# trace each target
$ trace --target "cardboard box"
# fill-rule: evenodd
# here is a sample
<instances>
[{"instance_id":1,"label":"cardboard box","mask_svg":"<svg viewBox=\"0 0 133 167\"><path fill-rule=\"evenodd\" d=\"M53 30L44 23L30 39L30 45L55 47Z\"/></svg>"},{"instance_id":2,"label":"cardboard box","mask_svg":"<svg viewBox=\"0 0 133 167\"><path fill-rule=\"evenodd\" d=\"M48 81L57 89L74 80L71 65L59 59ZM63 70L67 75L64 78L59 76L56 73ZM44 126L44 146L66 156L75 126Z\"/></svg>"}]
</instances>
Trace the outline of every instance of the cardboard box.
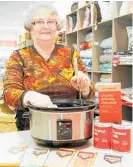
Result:
<instances>
[{"instance_id":1,"label":"cardboard box","mask_svg":"<svg viewBox=\"0 0 133 167\"><path fill-rule=\"evenodd\" d=\"M104 83L106 84L102 84L98 86L99 96L98 95L99 99L99 108L100 118L100 122L108 122L121 123L122 119L122 112L121 95L121 84L119 83L106 83L108 84Z\"/></svg>"}]
</instances>

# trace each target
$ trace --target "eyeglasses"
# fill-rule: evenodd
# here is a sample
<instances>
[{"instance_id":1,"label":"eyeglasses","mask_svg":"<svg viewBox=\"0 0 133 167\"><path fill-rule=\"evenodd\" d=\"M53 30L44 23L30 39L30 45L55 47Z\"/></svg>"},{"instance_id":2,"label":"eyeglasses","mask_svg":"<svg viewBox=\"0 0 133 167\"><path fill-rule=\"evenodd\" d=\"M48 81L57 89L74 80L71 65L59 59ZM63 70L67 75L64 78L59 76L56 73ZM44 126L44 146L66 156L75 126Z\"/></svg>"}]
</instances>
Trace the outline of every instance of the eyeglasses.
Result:
<instances>
[{"instance_id":1,"label":"eyeglasses","mask_svg":"<svg viewBox=\"0 0 133 167\"><path fill-rule=\"evenodd\" d=\"M37 20L31 23L31 24L36 26L39 27L43 27L44 25L45 22L49 28L50 27L51 27L56 25L56 21L54 20L46 20L48 21L41 20Z\"/></svg>"}]
</instances>

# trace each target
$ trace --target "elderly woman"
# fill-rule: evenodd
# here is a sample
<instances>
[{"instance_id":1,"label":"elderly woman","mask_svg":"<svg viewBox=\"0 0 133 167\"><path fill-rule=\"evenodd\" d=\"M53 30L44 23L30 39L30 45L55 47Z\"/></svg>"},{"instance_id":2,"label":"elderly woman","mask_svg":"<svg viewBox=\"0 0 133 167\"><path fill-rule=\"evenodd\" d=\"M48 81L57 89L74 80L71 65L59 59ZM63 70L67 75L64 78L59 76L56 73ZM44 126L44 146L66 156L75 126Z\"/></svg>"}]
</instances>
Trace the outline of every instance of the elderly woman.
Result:
<instances>
[{"instance_id":1,"label":"elderly woman","mask_svg":"<svg viewBox=\"0 0 133 167\"><path fill-rule=\"evenodd\" d=\"M4 84L4 96L6 101L9 106L13 106L16 110L16 123L18 130L22 130L26 129L26 123L22 116L24 108L28 105L32 105L40 107L49 107L54 106L51 99L60 98L76 98L80 88L82 98L87 99L91 99L94 95L94 88L87 74L87 72L81 60L76 51L72 54L71 49L67 47L58 45L54 43L56 34L62 27L62 25L56 10L51 6L44 3L42 4L38 4L32 7L27 15L27 19L25 23L25 29L31 33L32 38L34 42L33 46L17 50L13 52L7 64L5 77ZM74 72L73 61L74 57L78 57L78 76L75 76Z\"/></svg>"}]
</instances>

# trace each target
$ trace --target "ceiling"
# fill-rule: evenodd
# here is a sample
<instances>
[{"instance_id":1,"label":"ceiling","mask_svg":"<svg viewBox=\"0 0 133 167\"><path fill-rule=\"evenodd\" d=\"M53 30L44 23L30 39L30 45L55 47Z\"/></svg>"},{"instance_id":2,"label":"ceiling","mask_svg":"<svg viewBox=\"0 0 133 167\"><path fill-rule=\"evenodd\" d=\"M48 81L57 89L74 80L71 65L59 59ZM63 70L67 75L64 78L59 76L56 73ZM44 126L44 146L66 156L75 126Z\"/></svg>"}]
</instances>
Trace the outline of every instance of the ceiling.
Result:
<instances>
[{"instance_id":1,"label":"ceiling","mask_svg":"<svg viewBox=\"0 0 133 167\"><path fill-rule=\"evenodd\" d=\"M29 6L35 4L33 3L37 3L40 1L0 1L0 33L3 32L23 32L24 30L23 26L26 15L26 12ZM61 1L52 1L48 0L50 1L42 1L46 3L51 3L55 5L55 6L63 18L65 19L66 11L67 13L68 9L66 5L69 5L71 2L71 0L66 2L64 0L63 5L65 8L63 7L62 9L62 5Z\"/></svg>"}]
</instances>

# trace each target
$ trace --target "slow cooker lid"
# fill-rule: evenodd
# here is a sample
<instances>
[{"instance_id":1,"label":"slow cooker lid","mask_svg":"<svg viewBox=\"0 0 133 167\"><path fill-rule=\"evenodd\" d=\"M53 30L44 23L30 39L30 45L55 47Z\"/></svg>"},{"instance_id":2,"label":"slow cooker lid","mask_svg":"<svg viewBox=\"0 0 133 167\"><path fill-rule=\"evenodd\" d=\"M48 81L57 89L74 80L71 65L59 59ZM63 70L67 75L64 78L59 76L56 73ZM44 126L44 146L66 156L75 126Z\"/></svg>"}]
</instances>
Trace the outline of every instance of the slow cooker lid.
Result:
<instances>
[{"instance_id":1,"label":"slow cooker lid","mask_svg":"<svg viewBox=\"0 0 133 167\"><path fill-rule=\"evenodd\" d=\"M57 111L66 111L67 109L67 112L74 110L80 110L78 111L92 109L97 105L95 102L87 100L82 99L82 104L83 104L81 107L80 100L78 99L52 99L53 104L55 104L59 107L55 108L40 107L34 106L28 106L29 110L31 107L31 109L45 111L45 112L47 111L51 111L49 110L54 111L52 110Z\"/></svg>"}]
</instances>

